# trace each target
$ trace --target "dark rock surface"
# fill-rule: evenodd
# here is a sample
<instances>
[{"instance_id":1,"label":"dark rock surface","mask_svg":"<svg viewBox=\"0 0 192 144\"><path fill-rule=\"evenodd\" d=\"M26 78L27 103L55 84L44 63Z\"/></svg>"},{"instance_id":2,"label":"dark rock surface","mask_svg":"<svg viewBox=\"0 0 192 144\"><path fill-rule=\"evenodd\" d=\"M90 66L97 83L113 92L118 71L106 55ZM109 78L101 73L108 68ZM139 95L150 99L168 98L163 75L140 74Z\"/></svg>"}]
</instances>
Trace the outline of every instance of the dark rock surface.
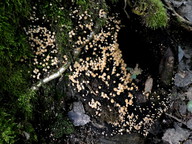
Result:
<instances>
[{"instance_id":1,"label":"dark rock surface","mask_svg":"<svg viewBox=\"0 0 192 144\"><path fill-rule=\"evenodd\" d=\"M100 138L99 141L100 143L98 144L144 144L144 140L140 135L136 134L126 134L124 135L119 135L109 138Z\"/></svg>"}]
</instances>

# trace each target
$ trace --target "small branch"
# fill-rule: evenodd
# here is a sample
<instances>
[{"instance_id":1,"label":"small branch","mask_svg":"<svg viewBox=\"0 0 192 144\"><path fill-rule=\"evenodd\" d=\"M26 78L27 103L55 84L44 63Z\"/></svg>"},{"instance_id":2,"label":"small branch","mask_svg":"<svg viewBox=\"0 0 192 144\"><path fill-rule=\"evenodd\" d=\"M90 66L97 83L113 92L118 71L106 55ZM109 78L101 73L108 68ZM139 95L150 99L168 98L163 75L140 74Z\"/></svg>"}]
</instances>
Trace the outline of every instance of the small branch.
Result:
<instances>
[{"instance_id":1,"label":"small branch","mask_svg":"<svg viewBox=\"0 0 192 144\"><path fill-rule=\"evenodd\" d=\"M33 86L32 87L31 89L34 90L38 90L38 88L42 86L44 84L49 82L50 81L59 77L68 69L72 62L73 61L67 61L67 63L60 68L59 69L58 71L47 77L46 77L38 82ZM87 36L88 41L80 47L79 47L75 49L74 48L73 55L75 59L80 55L82 49L86 44L90 42L91 38L92 40L95 33L93 32L92 31L88 37Z\"/></svg>"},{"instance_id":2,"label":"small branch","mask_svg":"<svg viewBox=\"0 0 192 144\"><path fill-rule=\"evenodd\" d=\"M67 64L66 64L60 68L57 72L47 77L42 80L39 81L36 85L31 88L32 90L36 90L44 84L47 83L52 80L61 76L63 72L64 73L66 71L71 64L71 62L67 62Z\"/></svg>"},{"instance_id":3,"label":"small branch","mask_svg":"<svg viewBox=\"0 0 192 144\"><path fill-rule=\"evenodd\" d=\"M185 19L174 10L174 8L172 8L171 3L170 5L169 1L165 0L162 0L166 6L167 9L172 12L172 16L176 17L177 21L178 22L182 25L181 26L190 31L192 31L192 22L189 21Z\"/></svg>"},{"instance_id":4,"label":"small branch","mask_svg":"<svg viewBox=\"0 0 192 144\"><path fill-rule=\"evenodd\" d=\"M166 113L165 114L170 117L183 124L186 125L186 123L174 116L170 114Z\"/></svg>"},{"instance_id":5,"label":"small branch","mask_svg":"<svg viewBox=\"0 0 192 144\"><path fill-rule=\"evenodd\" d=\"M124 8L123 8L126 15L128 19L130 18L126 10L127 4L127 0L124 0Z\"/></svg>"}]
</instances>

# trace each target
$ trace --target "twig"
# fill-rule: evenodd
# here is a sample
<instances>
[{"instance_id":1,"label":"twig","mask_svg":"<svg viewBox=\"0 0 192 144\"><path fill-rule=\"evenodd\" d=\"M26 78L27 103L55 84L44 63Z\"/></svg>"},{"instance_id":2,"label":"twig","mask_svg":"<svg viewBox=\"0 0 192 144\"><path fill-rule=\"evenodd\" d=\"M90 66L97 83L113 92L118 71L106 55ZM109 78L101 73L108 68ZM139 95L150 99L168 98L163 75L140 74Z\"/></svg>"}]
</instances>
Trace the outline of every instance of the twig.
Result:
<instances>
[{"instance_id":1,"label":"twig","mask_svg":"<svg viewBox=\"0 0 192 144\"><path fill-rule=\"evenodd\" d=\"M69 61L60 68L59 69L58 71L47 77L43 79L38 82L33 86L32 87L31 89L34 90L39 90L37 89L43 85L43 84L47 83L52 80L59 77L67 70L70 65L71 65L72 61ZM79 47L75 49L74 48L73 55L76 59L80 54L82 49L93 37L95 33L93 32L91 32L87 39L88 39L88 42L87 42L80 47Z\"/></svg>"},{"instance_id":2,"label":"twig","mask_svg":"<svg viewBox=\"0 0 192 144\"><path fill-rule=\"evenodd\" d=\"M124 0L124 8L123 8L126 15L129 20L130 17L127 12L126 10L127 4L127 0Z\"/></svg>"},{"instance_id":3,"label":"twig","mask_svg":"<svg viewBox=\"0 0 192 144\"><path fill-rule=\"evenodd\" d=\"M35 90L36 90L44 84L56 78L57 78L62 75L62 73L66 71L71 64L70 60L69 62L66 63L68 64L66 64L60 68L57 72L47 77L42 80L41 80L35 85L30 89Z\"/></svg>"},{"instance_id":4,"label":"twig","mask_svg":"<svg viewBox=\"0 0 192 144\"><path fill-rule=\"evenodd\" d=\"M172 12L172 16L176 17L178 22L181 23L181 26L190 31L192 31L192 22L189 21L185 19L174 10L174 8L172 8L171 4L166 0L162 0L166 6L168 10Z\"/></svg>"},{"instance_id":5,"label":"twig","mask_svg":"<svg viewBox=\"0 0 192 144\"><path fill-rule=\"evenodd\" d=\"M165 114L170 117L183 124L186 125L186 123L174 116L170 114L166 113Z\"/></svg>"}]
</instances>

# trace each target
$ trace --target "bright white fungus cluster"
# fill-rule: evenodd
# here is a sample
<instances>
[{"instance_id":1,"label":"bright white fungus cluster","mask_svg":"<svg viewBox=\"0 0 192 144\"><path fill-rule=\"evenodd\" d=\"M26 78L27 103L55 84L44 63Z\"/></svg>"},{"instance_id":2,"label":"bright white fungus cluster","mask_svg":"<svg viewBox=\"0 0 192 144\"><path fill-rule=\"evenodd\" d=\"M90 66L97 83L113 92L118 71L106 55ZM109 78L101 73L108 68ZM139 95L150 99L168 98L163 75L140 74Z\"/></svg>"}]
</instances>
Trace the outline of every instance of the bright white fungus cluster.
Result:
<instances>
[{"instance_id":1,"label":"bright white fungus cluster","mask_svg":"<svg viewBox=\"0 0 192 144\"><path fill-rule=\"evenodd\" d=\"M106 21L104 26L100 30L98 33L94 34L93 39L89 41L86 41L86 37L78 37L77 35L73 30L68 34L72 37L77 37L74 47L78 47L80 45L84 45L84 49L78 61L77 60L70 69L72 73L69 77L73 85L82 96L85 102L92 110L88 110L92 116L98 120L103 120L111 127L111 131L103 131L103 135L109 133L112 135L135 131L144 135L147 135L150 127L159 116L166 110L166 106L164 101L160 101L160 96L155 96L151 95L147 103L142 105L137 104L135 95L134 94L139 91L138 86L132 81L130 72L126 68L127 66L122 58L122 54L117 41L118 33L120 29L120 21L113 17L106 17L106 13L105 15ZM88 28L81 20L86 18L86 11L83 16L79 17L77 9L72 16L77 18L79 25L78 29L82 31L89 31L89 34L95 25L91 22ZM99 15L106 12L100 10ZM157 101L153 100L156 99Z\"/></svg>"},{"instance_id":2,"label":"bright white fungus cluster","mask_svg":"<svg viewBox=\"0 0 192 144\"><path fill-rule=\"evenodd\" d=\"M61 64L65 64L66 63L68 59L66 55L65 55L61 58L60 59L58 58L60 54L59 53L58 47L56 44L56 33L51 31L47 27L51 26L49 25L48 24L49 20L47 19L45 22L45 15L40 18L36 16L36 11L37 9L34 5L33 8L33 13L31 17L28 19L31 21L31 25L24 29L28 37L28 40L33 52L34 56L32 63L34 68L31 76L35 81L38 80L45 78L45 77L50 75L52 71L59 68Z\"/></svg>"},{"instance_id":3,"label":"bright white fungus cluster","mask_svg":"<svg viewBox=\"0 0 192 144\"><path fill-rule=\"evenodd\" d=\"M94 11L98 13L98 18L105 21L105 25L100 28L95 20L88 11L81 12L76 8L71 14L72 19L76 22L76 26L69 34L70 41L73 42L72 49L83 48L82 53L77 61L70 67L71 73L69 76L72 84L82 96L85 104L86 104L91 108L86 110L91 114L91 116L99 120L106 122L110 129L102 132L104 134L110 133L112 135L128 132L136 131L146 136L150 127L154 122L166 109L165 101L160 101L161 97L151 95L146 103L141 105L137 103L135 94L140 90L136 84L132 81L131 74L127 69L127 66L122 58L122 54L119 48L118 39L117 39L120 28L120 21L113 17L108 17L106 12L102 9ZM48 30L46 26L33 24L28 27L25 33L29 36L29 41L34 53L33 65L35 67L33 71L32 77L37 80L44 78L50 71L59 67L60 62L58 58L58 50L55 38L55 33ZM37 21L40 19L32 17L31 20ZM67 61L67 56L62 57ZM96 29L98 33L94 33ZM154 99L159 101L152 100Z\"/></svg>"},{"instance_id":4,"label":"bright white fungus cluster","mask_svg":"<svg viewBox=\"0 0 192 144\"><path fill-rule=\"evenodd\" d=\"M29 37L30 46L32 47L34 55L33 64L35 67L35 69L33 71L32 77L37 80L42 78L44 73L50 74L49 73L50 69L53 68L58 68L58 65L59 61L57 57L58 49L56 46L55 41L55 33L50 31L45 27L42 27L37 25L33 25L29 27L27 33ZM41 71L42 73L39 72Z\"/></svg>"}]
</instances>

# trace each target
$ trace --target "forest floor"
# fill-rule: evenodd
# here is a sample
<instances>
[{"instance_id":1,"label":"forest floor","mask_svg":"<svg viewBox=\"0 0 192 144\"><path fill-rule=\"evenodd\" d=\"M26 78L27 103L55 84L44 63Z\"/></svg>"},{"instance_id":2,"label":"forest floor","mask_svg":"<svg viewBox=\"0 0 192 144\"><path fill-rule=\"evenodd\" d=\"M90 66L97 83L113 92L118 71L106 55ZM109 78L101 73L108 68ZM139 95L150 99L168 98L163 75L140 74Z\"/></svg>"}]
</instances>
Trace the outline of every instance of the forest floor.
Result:
<instances>
[{"instance_id":1,"label":"forest floor","mask_svg":"<svg viewBox=\"0 0 192 144\"><path fill-rule=\"evenodd\" d=\"M165 36L165 43L159 40L159 36L152 36L158 33L154 31L147 41L150 43L150 41L155 41L155 44L152 44L152 49L154 45L156 47L161 45L165 45L165 47L171 47L171 45L174 45L176 58L175 60L174 73L172 77L173 81L170 91L171 96L170 97L170 101L167 112L162 115L155 123L152 127L148 136L144 137L140 135L135 133L131 134L117 135L112 137L102 136L100 132L94 130L92 122L84 126L78 127L76 133L68 136L65 143L96 144L155 144L192 144L192 113L188 109L188 102L192 100L192 38L192 33L181 30L177 30L179 29L175 28L169 28L168 35L170 40L168 43ZM138 35L136 33L135 38L138 38ZM163 34L168 32L162 31ZM144 34L144 36L148 34L148 32Z\"/></svg>"}]
</instances>

